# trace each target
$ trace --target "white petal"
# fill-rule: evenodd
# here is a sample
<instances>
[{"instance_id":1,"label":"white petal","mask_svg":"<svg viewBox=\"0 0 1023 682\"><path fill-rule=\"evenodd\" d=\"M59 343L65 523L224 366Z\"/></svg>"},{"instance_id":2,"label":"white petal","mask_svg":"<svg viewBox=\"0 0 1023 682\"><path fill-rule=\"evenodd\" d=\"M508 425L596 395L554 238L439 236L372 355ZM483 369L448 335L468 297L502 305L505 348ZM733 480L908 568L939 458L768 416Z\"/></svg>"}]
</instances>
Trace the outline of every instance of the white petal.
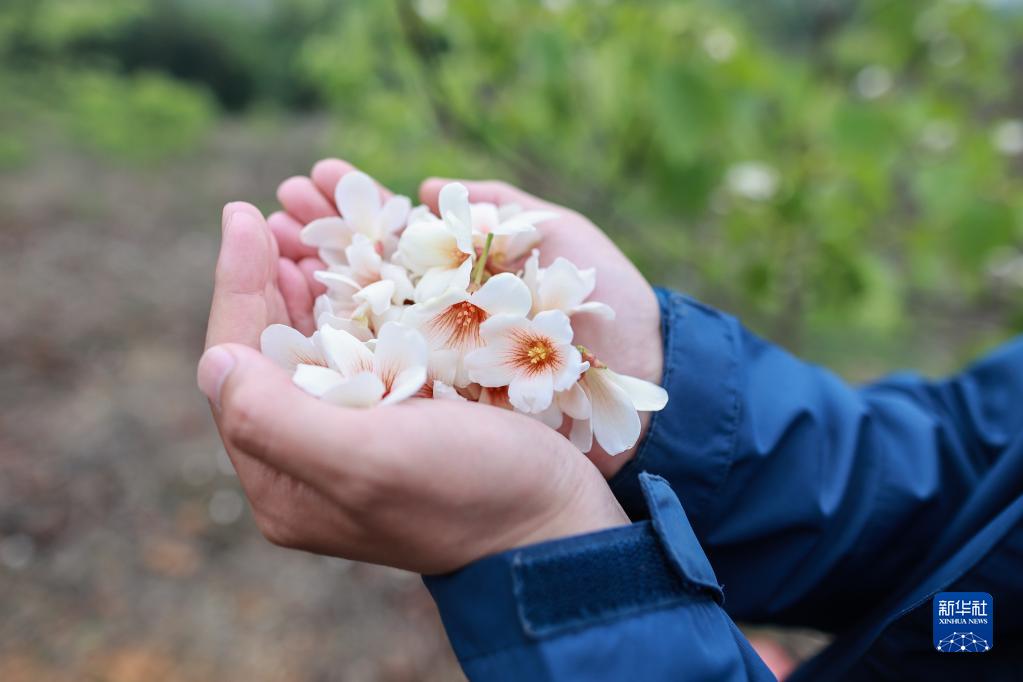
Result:
<instances>
[{"instance_id":1,"label":"white petal","mask_svg":"<svg viewBox=\"0 0 1023 682\"><path fill-rule=\"evenodd\" d=\"M426 272L416 286L415 301L428 301L452 289L459 289L463 291L468 287L471 275L472 265L471 259L467 259L458 269L434 268Z\"/></svg>"},{"instance_id":2,"label":"white petal","mask_svg":"<svg viewBox=\"0 0 1023 682\"><path fill-rule=\"evenodd\" d=\"M373 180L367 175L360 171L354 171L346 174L342 177L335 189L335 200L339 211L354 231L360 232L371 238L376 237L373 233L377 215L381 209L379 190Z\"/></svg>"},{"instance_id":3,"label":"white petal","mask_svg":"<svg viewBox=\"0 0 1023 682\"><path fill-rule=\"evenodd\" d=\"M538 419L547 426L555 430L560 428L564 420L564 416L561 410L554 401L548 408L534 415Z\"/></svg>"},{"instance_id":4,"label":"white petal","mask_svg":"<svg viewBox=\"0 0 1023 682\"><path fill-rule=\"evenodd\" d=\"M551 404L554 392L552 378L546 371L532 375L520 374L510 381L508 393L509 400L516 409L528 413L535 413L543 411Z\"/></svg>"},{"instance_id":5,"label":"white petal","mask_svg":"<svg viewBox=\"0 0 1023 682\"><path fill-rule=\"evenodd\" d=\"M352 243L345 251L348 263L354 275L354 279L363 283L369 283L379 278L382 260L375 247L375 242L361 233L353 236Z\"/></svg>"},{"instance_id":6,"label":"white petal","mask_svg":"<svg viewBox=\"0 0 1023 682\"><path fill-rule=\"evenodd\" d=\"M455 385L460 359L460 355L458 351L450 349L441 349L431 351L429 355L428 370L430 377L449 385Z\"/></svg>"},{"instance_id":7,"label":"white petal","mask_svg":"<svg viewBox=\"0 0 1023 682\"><path fill-rule=\"evenodd\" d=\"M439 197L439 203L440 215L454 234L459 249L466 253L473 253L472 238L472 222L471 211L468 199L468 190L460 183L449 183L442 188Z\"/></svg>"},{"instance_id":8,"label":"white petal","mask_svg":"<svg viewBox=\"0 0 1023 682\"><path fill-rule=\"evenodd\" d=\"M481 288L472 295L470 299L473 304L483 309L490 315L508 314L523 317L529 314L532 304L532 298L528 288L522 280L510 273L502 273L492 277L485 282Z\"/></svg>"},{"instance_id":9,"label":"white petal","mask_svg":"<svg viewBox=\"0 0 1023 682\"><path fill-rule=\"evenodd\" d=\"M647 381L630 376L618 374L610 370L603 370L607 372L607 377L623 390L630 398L636 410L641 411L658 411L664 408L668 401L668 394L662 387Z\"/></svg>"},{"instance_id":10,"label":"white petal","mask_svg":"<svg viewBox=\"0 0 1023 682\"><path fill-rule=\"evenodd\" d=\"M435 380L433 383L433 387L432 394L434 399L459 401L464 402L468 402L467 399L460 394L451 386L439 380Z\"/></svg>"},{"instance_id":11,"label":"white petal","mask_svg":"<svg viewBox=\"0 0 1023 682\"><path fill-rule=\"evenodd\" d=\"M615 320L615 312L611 307L604 303L595 301L588 301L574 307L570 312L570 314L590 313L595 314L608 320Z\"/></svg>"},{"instance_id":12,"label":"white petal","mask_svg":"<svg viewBox=\"0 0 1023 682\"><path fill-rule=\"evenodd\" d=\"M558 309L566 312L579 305L587 298L594 288L595 280L587 274L579 270L573 263L559 256L549 267L544 270L539 285L540 304L544 310Z\"/></svg>"},{"instance_id":13,"label":"white petal","mask_svg":"<svg viewBox=\"0 0 1023 682\"><path fill-rule=\"evenodd\" d=\"M391 263L383 263L380 267L380 275L382 279L386 279L395 283L395 289L391 300L395 303L402 303L413 298L414 294L414 288L407 272L402 266Z\"/></svg>"},{"instance_id":14,"label":"white petal","mask_svg":"<svg viewBox=\"0 0 1023 682\"><path fill-rule=\"evenodd\" d=\"M569 318L565 313L559 310L549 310L538 313L533 319L533 329L549 337L558 344L565 344L570 343L573 337L573 332Z\"/></svg>"},{"instance_id":15,"label":"white petal","mask_svg":"<svg viewBox=\"0 0 1023 682\"><path fill-rule=\"evenodd\" d=\"M501 221L497 206L492 203L486 202L472 203L470 207L472 226L473 230L485 234L490 233L497 229Z\"/></svg>"},{"instance_id":16,"label":"white petal","mask_svg":"<svg viewBox=\"0 0 1023 682\"><path fill-rule=\"evenodd\" d=\"M293 382L305 391L317 397L321 397L336 386L344 382L344 377L335 370L316 365L299 364L293 376Z\"/></svg>"},{"instance_id":17,"label":"white petal","mask_svg":"<svg viewBox=\"0 0 1023 682\"><path fill-rule=\"evenodd\" d=\"M379 226L384 234L398 231L406 225L406 221L409 215L411 207L411 202L409 198L401 195L396 195L388 199L384 204L378 219Z\"/></svg>"},{"instance_id":18,"label":"white petal","mask_svg":"<svg viewBox=\"0 0 1023 682\"><path fill-rule=\"evenodd\" d=\"M556 375L553 377L554 387L556 391L563 391L569 389L572 385L578 381L581 376L589 367L589 363L582 361L581 355L576 347L568 345L564 345L558 349L564 356L564 360Z\"/></svg>"},{"instance_id":19,"label":"white petal","mask_svg":"<svg viewBox=\"0 0 1023 682\"><path fill-rule=\"evenodd\" d=\"M395 288L395 282L388 280L381 280L364 287L353 295L353 299L358 302L368 304L370 308L375 315L381 315L390 307Z\"/></svg>"},{"instance_id":20,"label":"white petal","mask_svg":"<svg viewBox=\"0 0 1023 682\"><path fill-rule=\"evenodd\" d=\"M539 250L533 249L530 255L524 265L522 279L533 296L534 305L538 305L539 279Z\"/></svg>"},{"instance_id":21,"label":"white petal","mask_svg":"<svg viewBox=\"0 0 1023 682\"><path fill-rule=\"evenodd\" d=\"M485 387L500 387L509 385L516 375L515 369L504 363L503 354L492 346L488 346L468 353L464 358L465 368L471 380Z\"/></svg>"},{"instance_id":22,"label":"white petal","mask_svg":"<svg viewBox=\"0 0 1023 682\"><path fill-rule=\"evenodd\" d=\"M280 324L274 324L267 327L262 333L260 339L261 352L279 365L290 371L294 371L297 365L302 364L318 365L325 364L325 360L312 340L293 328Z\"/></svg>"},{"instance_id":23,"label":"white petal","mask_svg":"<svg viewBox=\"0 0 1023 682\"><path fill-rule=\"evenodd\" d=\"M362 372L335 386L322 396L323 400L340 406L358 408L371 407L381 402L381 397L385 390L383 382L374 374L370 372Z\"/></svg>"},{"instance_id":24,"label":"white petal","mask_svg":"<svg viewBox=\"0 0 1023 682\"><path fill-rule=\"evenodd\" d=\"M639 437L641 426L639 416L628 394L604 374L605 370L596 369L586 374L586 380L591 402L592 410L591 422L596 440L609 455L618 454L634 446Z\"/></svg>"},{"instance_id":25,"label":"white petal","mask_svg":"<svg viewBox=\"0 0 1023 682\"><path fill-rule=\"evenodd\" d=\"M560 392L556 394L558 407L570 417L576 420L590 419L591 411L589 399L581 384L577 381L568 389Z\"/></svg>"},{"instance_id":26,"label":"white petal","mask_svg":"<svg viewBox=\"0 0 1023 682\"><path fill-rule=\"evenodd\" d=\"M330 314L324 314L317 318L317 325L321 327L326 326L336 329L345 331L353 336L360 341L364 342L372 339L372 333L367 326L354 320L340 317Z\"/></svg>"},{"instance_id":27,"label":"white petal","mask_svg":"<svg viewBox=\"0 0 1023 682\"><path fill-rule=\"evenodd\" d=\"M344 250L351 242L352 230L344 219L336 217L327 217L314 220L303 227L299 235L301 242L306 245L321 248Z\"/></svg>"},{"instance_id":28,"label":"white petal","mask_svg":"<svg viewBox=\"0 0 1023 682\"><path fill-rule=\"evenodd\" d=\"M374 354L374 368L378 375L394 377L409 367L422 367L424 374L423 379L415 390L419 388L425 380L425 371L428 360L428 350L425 339L416 329L397 322L390 322L381 326Z\"/></svg>"},{"instance_id":29,"label":"white petal","mask_svg":"<svg viewBox=\"0 0 1023 682\"><path fill-rule=\"evenodd\" d=\"M335 271L321 270L313 273L314 278L323 284L333 293L337 293L346 296L353 296L361 287L359 283L347 275Z\"/></svg>"},{"instance_id":30,"label":"white petal","mask_svg":"<svg viewBox=\"0 0 1023 682\"><path fill-rule=\"evenodd\" d=\"M491 316L480 325L480 333L483 340L488 346L493 347L499 342L508 343L506 338L512 331L519 330L530 331L530 322L525 317L503 314Z\"/></svg>"},{"instance_id":31,"label":"white petal","mask_svg":"<svg viewBox=\"0 0 1023 682\"><path fill-rule=\"evenodd\" d=\"M421 274L433 268L450 268L459 266L464 257L459 250L455 237L444 222L433 220L411 223L402 234L398 243L398 252L404 265L417 274Z\"/></svg>"},{"instance_id":32,"label":"white petal","mask_svg":"<svg viewBox=\"0 0 1023 682\"><path fill-rule=\"evenodd\" d=\"M351 377L357 374L372 369L373 355L359 339L345 331L324 325L319 331L318 340L330 365L345 377Z\"/></svg>"},{"instance_id":33,"label":"white petal","mask_svg":"<svg viewBox=\"0 0 1023 682\"><path fill-rule=\"evenodd\" d=\"M406 369L397 374L392 383L391 390L381 402L382 405L393 404L406 399L416 394L423 386L427 378L427 372L425 366L415 366Z\"/></svg>"},{"instance_id":34,"label":"white petal","mask_svg":"<svg viewBox=\"0 0 1023 682\"><path fill-rule=\"evenodd\" d=\"M583 419L579 420L574 420L570 432L570 440L582 453L587 453L592 449L593 435L591 423L589 419Z\"/></svg>"}]
</instances>

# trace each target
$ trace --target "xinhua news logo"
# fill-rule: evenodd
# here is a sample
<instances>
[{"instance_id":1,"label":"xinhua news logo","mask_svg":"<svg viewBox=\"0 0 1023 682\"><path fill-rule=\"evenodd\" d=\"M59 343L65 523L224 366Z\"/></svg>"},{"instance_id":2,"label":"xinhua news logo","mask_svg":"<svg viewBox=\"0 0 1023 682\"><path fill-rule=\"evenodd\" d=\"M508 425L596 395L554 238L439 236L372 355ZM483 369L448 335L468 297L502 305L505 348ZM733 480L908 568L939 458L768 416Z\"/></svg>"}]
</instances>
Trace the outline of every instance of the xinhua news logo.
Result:
<instances>
[{"instance_id":1,"label":"xinhua news logo","mask_svg":"<svg viewBox=\"0 0 1023 682\"><path fill-rule=\"evenodd\" d=\"M980 592L946 592L935 595L932 605L933 613L933 643L936 650L945 653L983 653L989 651L994 645L994 602L991 594Z\"/></svg>"}]
</instances>

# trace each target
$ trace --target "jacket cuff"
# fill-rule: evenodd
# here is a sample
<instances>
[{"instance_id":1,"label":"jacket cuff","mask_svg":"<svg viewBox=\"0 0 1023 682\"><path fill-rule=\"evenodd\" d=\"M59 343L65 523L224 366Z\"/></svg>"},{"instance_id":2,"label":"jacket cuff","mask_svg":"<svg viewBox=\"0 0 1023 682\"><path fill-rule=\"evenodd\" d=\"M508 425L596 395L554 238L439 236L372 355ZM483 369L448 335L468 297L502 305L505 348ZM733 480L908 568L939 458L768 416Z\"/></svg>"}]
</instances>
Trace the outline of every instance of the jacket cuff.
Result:
<instances>
[{"instance_id":1,"label":"jacket cuff","mask_svg":"<svg viewBox=\"0 0 1023 682\"><path fill-rule=\"evenodd\" d=\"M652 519L600 532L519 548L480 560L452 574L423 578L437 605L453 648L462 662L508 649L523 647L558 635L649 612L694 602L723 603L722 590L688 522L681 505L668 483L655 475L642 474L637 478Z\"/></svg>"},{"instance_id":2,"label":"jacket cuff","mask_svg":"<svg viewBox=\"0 0 1023 682\"><path fill-rule=\"evenodd\" d=\"M632 519L645 517L640 481L640 472L650 472L666 478L682 501L697 532L701 533L706 526L715 494L727 475L733 458L740 419L738 341L738 322L733 318L680 294L664 289L655 289L661 309L661 325L664 359L662 385L669 394L669 401L664 410L652 414L649 429L635 456L609 481L614 493Z\"/></svg>"}]
</instances>

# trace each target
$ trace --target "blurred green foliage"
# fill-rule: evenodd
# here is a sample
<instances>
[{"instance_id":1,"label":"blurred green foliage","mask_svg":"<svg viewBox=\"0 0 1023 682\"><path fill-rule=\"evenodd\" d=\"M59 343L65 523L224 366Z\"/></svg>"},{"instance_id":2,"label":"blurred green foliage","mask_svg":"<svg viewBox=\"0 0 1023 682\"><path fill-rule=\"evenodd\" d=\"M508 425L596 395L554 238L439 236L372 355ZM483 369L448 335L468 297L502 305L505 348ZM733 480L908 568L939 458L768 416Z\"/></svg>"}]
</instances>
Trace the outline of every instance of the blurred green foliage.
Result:
<instances>
[{"instance_id":1,"label":"blurred green foliage","mask_svg":"<svg viewBox=\"0 0 1023 682\"><path fill-rule=\"evenodd\" d=\"M139 159L185 151L201 140L216 111L325 111L337 125L337 151L410 194L423 175L500 176L580 210L599 222L653 279L682 285L750 317L782 341L798 346L806 331L846 328L883 337L905 329L920 306L995 319L1004 329L1023 320L1018 287L1023 285L1023 4L1014 0L862 0L855 2L661 0L642 2L476 0L240 0L213 4L198 0L9 0L0 10L1 84L22 93L0 104L0 164L31 155L17 125L37 103L78 143Z\"/></svg>"}]
</instances>

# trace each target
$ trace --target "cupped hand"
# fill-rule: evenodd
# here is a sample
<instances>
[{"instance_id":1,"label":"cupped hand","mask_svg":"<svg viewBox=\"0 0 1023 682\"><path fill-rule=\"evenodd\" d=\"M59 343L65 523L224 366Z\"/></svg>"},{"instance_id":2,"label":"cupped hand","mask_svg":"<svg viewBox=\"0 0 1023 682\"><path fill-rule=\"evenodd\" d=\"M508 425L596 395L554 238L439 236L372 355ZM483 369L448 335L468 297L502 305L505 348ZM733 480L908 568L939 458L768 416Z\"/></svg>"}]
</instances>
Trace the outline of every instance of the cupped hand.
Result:
<instances>
[{"instance_id":1,"label":"cupped hand","mask_svg":"<svg viewBox=\"0 0 1023 682\"><path fill-rule=\"evenodd\" d=\"M223 244L218 264L205 354L199 364L199 385L210 399L216 423L263 532L274 544L429 573L452 570L488 554L540 541L624 524L629 522L601 476L567 440L529 417L482 404L420 399L366 410L346 409L319 401L295 387L287 373L256 351L259 335L269 323L295 324L314 292L302 274L312 256L297 249L302 245L277 239L282 217L273 230L253 206L237 203L225 207Z\"/></svg>"}]
</instances>

